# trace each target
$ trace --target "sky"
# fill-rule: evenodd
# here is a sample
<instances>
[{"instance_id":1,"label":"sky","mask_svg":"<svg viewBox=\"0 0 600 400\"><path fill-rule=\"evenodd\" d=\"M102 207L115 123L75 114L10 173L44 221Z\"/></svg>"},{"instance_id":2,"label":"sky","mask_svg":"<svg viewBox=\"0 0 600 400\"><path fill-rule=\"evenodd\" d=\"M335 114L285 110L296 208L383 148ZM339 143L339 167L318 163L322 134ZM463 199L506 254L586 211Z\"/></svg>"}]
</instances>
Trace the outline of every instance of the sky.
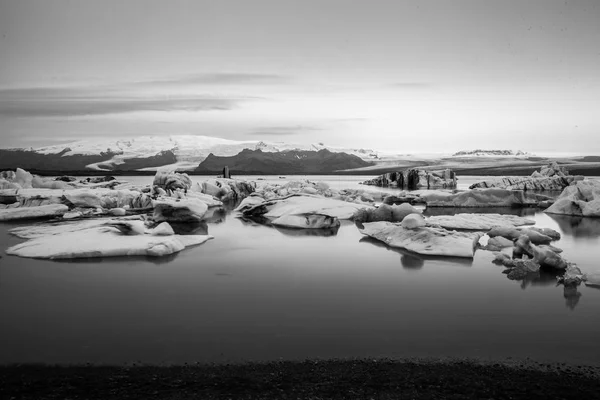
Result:
<instances>
[{"instance_id":1,"label":"sky","mask_svg":"<svg viewBox=\"0 0 600 400\"><path fill-rule=\"evenodd\" d=\"M600 154L600 1L506 0L402 1L364 0L246 0L192 1L178 0L0 0L0 147L34 147L90 138L132 138L136 136L191 134L242 140L259 140L304 143L322 142L333 146L397 151L404 153L429 153L476 149L509 149L545 153Z\"/></svg>"}]
</instances>

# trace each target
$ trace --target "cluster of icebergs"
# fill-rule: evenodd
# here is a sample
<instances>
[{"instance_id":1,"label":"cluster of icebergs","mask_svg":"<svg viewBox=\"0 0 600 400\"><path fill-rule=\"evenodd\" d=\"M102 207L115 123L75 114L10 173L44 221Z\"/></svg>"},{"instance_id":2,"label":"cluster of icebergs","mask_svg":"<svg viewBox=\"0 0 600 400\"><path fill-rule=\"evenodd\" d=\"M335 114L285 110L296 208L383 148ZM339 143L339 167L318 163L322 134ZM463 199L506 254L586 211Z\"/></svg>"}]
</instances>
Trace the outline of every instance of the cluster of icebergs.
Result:
<instances>
[{"instance_id":1,"label":"cluster of icebergs","mask_svg":"<svg viewBox=\"0 0 600 400\"><path fill-rule=\"evenodd\" d=\"M187 247L203 243L213 237L209 235L176 235L170 223L194 223L204 220L210 208L223 206L223 201L245 197L254 190L253 185L246 182L217 179L194 185L188 175L169 171L159 171L156 175L153 184L145 187L129 187L122 182L113 182L107 187L105 179L79 181L66 177L55 180L33 176L23 169L1 172L0 207L0 221L27 220L44 218L52 220L48 223L13 228L10 233L28 240L7 249L7 253L24 257L58 259L140 255L157 257L176 253ZM215 194L213 188L219 188ZM48 183L40 186L40 182Z\"/></svg>"},{"instance_id":2,"label":"cluster of icebergs","mask_svg":"<svg viewBox=\"0 0 600 400\"><path fill-rule=\"evenodd\" d=\"M423 217L423 208L429 207L548 207L545 212L589 217L600 217L600 182L581 180L573 181L556 200L540 194L500 188L480 188L463 191L451 190L424 190L399 192L395 194L357 190L334 190L323 182L291 181L281 185L219 178L195 182L187 175L164 170L158 170L152 185L136 188L118 181L107 186L105 181L78 181L65 177L58 180L36 177L19 169L0 173L0 221L47 217L53 220L49 223L13 228L10 233L29 240L8 249L7 253L27 257L66 258L134 255L161 256L177 252L186 247L203 243L212 237L208 235L177 235L169 223L196 223L206 219L209 210L231 200L241 201L235 210L241 217L276 227L309 230L337 230L342 220L353 220L361 233L388 245L428 256L447 256L472 258L478 249L498 252L497 261L506 266L509 278L516 279L538 271L541 267L568 272L564 284L572 285L578 275L575 267L561 257L561 250L551 244L561 238L557 231L533 227L535 221L513 215L482 213L469 213ZM589 285L597 281L596 277L587 277ZM507 255L503 249L512 249L512 255Z\"/></svg>"}]
</instances>

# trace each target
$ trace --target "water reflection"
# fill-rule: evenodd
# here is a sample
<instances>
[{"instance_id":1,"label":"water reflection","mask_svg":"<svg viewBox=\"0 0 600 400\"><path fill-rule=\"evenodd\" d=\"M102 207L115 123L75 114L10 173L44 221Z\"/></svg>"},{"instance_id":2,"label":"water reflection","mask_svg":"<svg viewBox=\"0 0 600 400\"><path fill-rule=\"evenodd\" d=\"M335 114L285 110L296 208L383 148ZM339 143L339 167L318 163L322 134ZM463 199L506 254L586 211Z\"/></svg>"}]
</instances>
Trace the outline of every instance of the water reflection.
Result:
<instances>
[{"instance_id":1,"label":"water reflection","mask_svg":"<svg viewBox=\"0 0 600 400\"><path fill-rule=\"evenodd\" d=\"M578 290L578 286L566 286L565 285L563 295L564 293L565 303L566 305L569 309L574 310L578 303L582 295Z\"/></svg>"},{"instance_id":2,"label":"water reflection","mask_svg":"<svg viewBox=\"0 0 600 400\"><path fill-rule=\"evenodd\" d=\"M206 221L197 221L195 222L171 222L170 224L176 234L181 235L208 235L208 226Z\"/></svg>"},{"instance_id":3,"label":"water reflection","mask_svg":"<svg viewBox=\"0 0 600 400\"><path fill-rule=\"evenodd\" d=\"M556 286L557 281L556 276L558 275L555 270L554 272L543 269L541 269L535 273L528 273L525 277L518 279L512 279L515 280L520 281L521 285L519 286L524 290L531 286L541 287L548 286Z\"/></svg>"},{"instance_id":4,"label":"water reflection","mask_svg":"<svg viewBox=\"0 0 600 400\"><path fill-rule=\"evenodd\" d=\"M203 221L207 223L212 223L216 224L226 222L226 217L228 213L227 209L223 207L213 207L208 209L207 213L204 216Z\"/></svg>"},{"instance_id":5,"label":"water reflection","mask_svg":"<svg viewBox=\"0 0 600 400\"><path fill-rule=\"evenodd\" d=\"M423 268L427 262L444 263L450 263L457 265L471 266L473 263L473 259L469 258L459 257L429 256L423 255L405 250L391 247L380 241L364 235L359 241L359 243L367 243L400 254L400 261L404 269L414 269L414 270Z\"/></svg>"},{"instance_id":6,"label":"water reflection","mask_svg":"<svg viewBox=\"0 0 600 400\"><path fill-rule=\"evenodd\" d=\"M55 263L76 264L100 264L104 263L109 264L129 264L137 262L148 262L155 265L161 265L171 263L177 258L179 253L170 254L158 257L146 256L129 256L107 257L94 257L70 259L63 259L49 260Z\"/></svg>"},{"instance_id":7,"label":"water reflection","mask_svg":"<svg viewBox=\"0 0 600 400\"><path fill-rule=\"evenodd\" d=\"M287 236L298 237L312 236L325 237L336 236L339 229L339 227L322 229L309 229L293 228L277 227L273 227L278 231L283 234Z\"/></svg>"},{"instance_id":8,"label":"water reflection","mask_svg":"<svg viewBox=\"0 0 600 400\"><path fill-rule=\"evenodd\" d=\"M600 237L600 218L585 217L551 214L545 214L556 222L564 234L580 238L588 237L593 238Z\"/></svg>"},{"instance_id":9,"label":"water reflection","mask_svg":"<svg viewBox=\"0 0 600 400\"><path fill-rule=\"evenodd\" d=\"M290 228L277 226L272 225L269 219L261 216L238 216L238 219L245 225L255 227L262 226L274 229L286 236L295 237L305 237L309 236L326 237L336 236L340 227L317 229Z\"/></svg>"}]
</instances>

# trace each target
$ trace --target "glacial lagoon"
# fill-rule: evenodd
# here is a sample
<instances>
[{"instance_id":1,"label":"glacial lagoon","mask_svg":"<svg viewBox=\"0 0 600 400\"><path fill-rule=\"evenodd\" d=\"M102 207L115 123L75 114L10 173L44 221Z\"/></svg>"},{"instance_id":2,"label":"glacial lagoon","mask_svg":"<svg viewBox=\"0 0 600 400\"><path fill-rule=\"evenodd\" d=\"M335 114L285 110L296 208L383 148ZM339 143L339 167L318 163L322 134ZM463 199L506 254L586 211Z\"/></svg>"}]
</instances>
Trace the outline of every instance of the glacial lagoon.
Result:
<instances>
[{"instance_id":1,"label":"glacial lagoon","mask_svg":"<svg viewBox=\"0 0 600 400\"><path fill-rule=\"evenodd\" d=\"M571 291L556 285L554 273L519 281L510 281L489 251L477 250L473 259L426 257L394 249L361 235L354 223L345 221L336 232L272 228L238 218L232 203L223 210L214 212L207 222L175 227L181 232L210 233L215 239L163 259L125 258L62 262L20 258L3 254L0 260L0 363L94 363L99 364L227 362L317 358L394 357L475 357L486 360L527 359L543 362L600 365L600 289L583 285ZM510 213L534 219L537 226L555 229L563 236L555 245L563 249L563 256L587 273L600 272L600 219L548 215L534 208L473 210L435 208L425 211L425 215L451 214L462 212L493 212ZM382 189L357 185L366 177L340 176L275 177L235 177L278 183L297 178L325 181L334 188ZM7 234L10 228L28 223L0 223L0 243L3 250L23 240ZM459 177L459 189L464 189L484 177ZM124 177L132 183L150 183L153 177Z\"/></svg>"}]
</instances>

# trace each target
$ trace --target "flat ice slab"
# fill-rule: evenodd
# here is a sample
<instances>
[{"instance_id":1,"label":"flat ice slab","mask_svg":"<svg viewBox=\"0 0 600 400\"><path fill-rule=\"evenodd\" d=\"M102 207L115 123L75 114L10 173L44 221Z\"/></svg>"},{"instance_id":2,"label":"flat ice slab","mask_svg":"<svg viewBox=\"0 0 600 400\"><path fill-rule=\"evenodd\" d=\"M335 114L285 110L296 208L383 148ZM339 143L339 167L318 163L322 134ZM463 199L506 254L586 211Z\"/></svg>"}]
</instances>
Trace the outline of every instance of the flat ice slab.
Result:
<instances>
[{"instance_id":1,"label":"flat ice slab","mask_svg":"<svg viewBox=\"0 0 600 400\"><path fill-rule=\"evenodd\" d=\"M46 218L60 216L67 212L69 208L65 205L59 204L51 204L32 207L18 207L14 208L0 209L0 221L5 221L25 219Z\"/></svg>"},{"instance_id":2,"label":"flat ice slab","mask_svg":"<svg viewBox=\"0 0 600 400\"><path fill-rule=\"evenodd\" d=\"M443 228L427 227L420 227L413 229L408 229L398 224L387 222L373 222L369 223L364 223L364 229L360 230L362 234L372 237L385 243L391 247L403 248L423 255L465 257L472 258L478 241L483 234L479 232L463 232L449 231Z\"/></svg>"},{"instance_id":3,"label":"flat ice slab","mask_svg":"<svg viewBox=\"0 0 600 400\"><path fill-rule=\"evenodd\" d=\"M295 195L282 199L276 199L264 202L249 208L244 212L249 212L258 207L265 207L267 211L263 216L269 218L279 218L286 215L309 215L313 214L324 215L331 217L335 217L341 220L346 220L351 219L357 210L363 208L373 208L370 206L317 196L303 195Z\"/></svg>"},{"instance_id":4,"label":"flat ice slab","mask_svg":"<svg viewBox=\"0 0 600 400\"><path fill-rule=\"evenodd\" d=\"M489 230L496 226L513 226L534 225L536 221L513 215L493 214L471 213L461 213L463 214L433 216L426 219L428 225L438 225L444 228L449 229L485 230Z\"/></svg>"},{"instance_id":5,"label":"flat ice slab","mask_svg":"<svg viewBox=\"0 0 600 400\"><path fill-rule=\"evenodd\" d=\"M88 229L59 234L39 237L11 247L6 250L7 254L31 258L56 259L66 259L100 257L129 256L145 256L160 257L178 252L189 246L201 244L214 237L207 235L186 235L156 236L144 234L136 235L123 235L116 227L96 227Z\"/></svg>"}]
</instances>

